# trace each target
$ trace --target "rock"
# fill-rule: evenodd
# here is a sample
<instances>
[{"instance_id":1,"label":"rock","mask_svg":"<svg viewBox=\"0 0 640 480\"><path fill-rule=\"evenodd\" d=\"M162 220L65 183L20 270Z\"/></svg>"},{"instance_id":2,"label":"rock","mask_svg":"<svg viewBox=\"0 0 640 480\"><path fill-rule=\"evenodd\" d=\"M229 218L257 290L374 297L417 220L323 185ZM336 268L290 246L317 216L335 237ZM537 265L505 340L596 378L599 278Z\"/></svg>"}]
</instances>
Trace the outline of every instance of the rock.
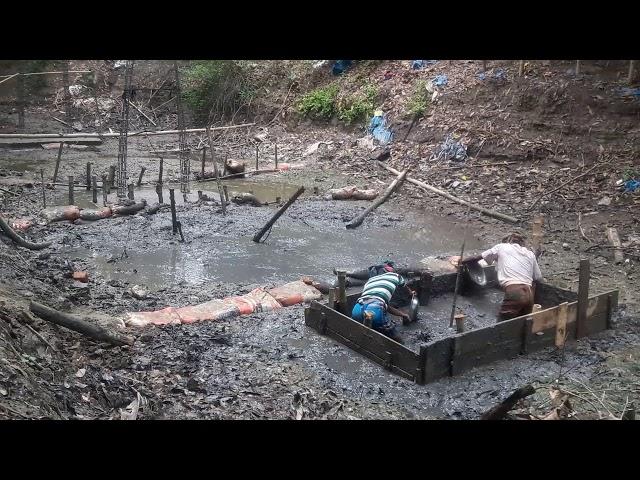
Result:
<instances>
[{"instance_id":1,"label":"rock","mask_svg":"<svg viewBox=\"0 0 640 480\"><path fill-rule=\"evenodd\" d=\"M85 283L89 282L88 273L84 271L77 271L73 272L72 277L73 279L79 282Z\"/></svg>"},{"instance_id":2,"label":"rock","mask_svg":"<svg viewBox=\"0 0 640 480\"><path fill-rule=\"evenodd\" d=\"M366 149L373 150L375 149L373 137L366 136L358 139L357 140L357 146L362 149Z\"/></svg>"},{"instance_id":3,"label":"rock","mask_svg":"<svg viewBox=\"0 0 640 480\"><path fill-rule=\"evenodd\" d=\"M611 197L604 197L596 204L599 206L607 206L611 205L612 200Z\"/></svg>"},{"instance_id":4,"label":"rock","mask_svg":"<svg viewBox=\"0 0 640 480\"><path fill-rule=\"evenodd\" d=\"M134 285L130 290L130 292L131 296L139 300L141 300L145 299L148 295L148 291L143 287L139 285Z\"/></svg>"},{"instance_id":5,"label":"rock","mask_svg":"<svg viewBox=\"0 0 640 480\"><path fill-rule=\"evenodd\" d=\"M568 250L570 249L570 245L567 243L563 243L562 246L563 249Z\"/></svg>"}]
</instances>

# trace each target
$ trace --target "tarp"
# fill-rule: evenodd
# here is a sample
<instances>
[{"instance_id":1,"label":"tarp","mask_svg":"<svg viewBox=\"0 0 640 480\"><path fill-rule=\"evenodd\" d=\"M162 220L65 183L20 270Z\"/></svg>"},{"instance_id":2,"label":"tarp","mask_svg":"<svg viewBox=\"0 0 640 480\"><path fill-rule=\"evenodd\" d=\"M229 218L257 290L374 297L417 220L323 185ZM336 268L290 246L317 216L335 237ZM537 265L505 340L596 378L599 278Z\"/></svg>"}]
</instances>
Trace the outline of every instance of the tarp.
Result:
<instances>
[{"instance_id":1,"label":"tarp","mask_svg":"<svg viewBox=\"0 0 640 480\"><path fill-rule=\"evenodd\" d=\"M305 303L320 299L322 295L320 291L311 285L299 280L269 290L269 294L275 298L283 307L291 306L296 304Z\"/></svg>"},{"instance_id":2,"label":"tarp","mask_svg":"<svg viewBox=\"0 0 640 480\"><path fill-rule=\"evenodd\" d=\"M48 222L53 222L66 220L73 221L80 217L80 209L76 206L71 205L69 206L64 206L50 207L46 208L41 211L41 216Z\"/></svg>"},{"instance_id":3,"label":"tarp","mask_svg":"<svg viewBox=\"0 0 640 480\"><path fill-rule=\"evenodd\" d=\"M386 128L386 120L382 114L377 114L372 117L369 127L369 131L373 136L376 139L382 144L387 144L393 140L393 134L390 129Z\"/></svg>"}]
</instances>

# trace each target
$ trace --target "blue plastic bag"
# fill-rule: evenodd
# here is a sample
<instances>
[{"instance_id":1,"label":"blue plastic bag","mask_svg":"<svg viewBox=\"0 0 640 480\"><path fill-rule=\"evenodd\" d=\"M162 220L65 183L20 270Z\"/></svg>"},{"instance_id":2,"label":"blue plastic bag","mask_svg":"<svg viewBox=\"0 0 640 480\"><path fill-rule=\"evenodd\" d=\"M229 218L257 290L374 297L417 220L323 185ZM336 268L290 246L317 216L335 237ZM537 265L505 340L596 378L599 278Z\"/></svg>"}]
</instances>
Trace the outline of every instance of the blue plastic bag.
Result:
<instances>
[{"instance_id":1,"label":"blue plastic bag","mask_svg":"<svg viewBox=\"0 0 640 480\"><path fill-rule=\"evenodd\" d=\"M640 181L634 180L636 179L632 179L627 181L624 183L625 190L624 188L624 193L630 193L634 192L639 189L640 189Z\"/></svg>"},{"instance_id":2,"label":"blue plastic bag","mask_svg":"<svg viewBox=\"0 0 640 480\"><path fill-rule=\"evenodd\" d=\"M448 81L448 79L447 75L443 74L437 76L433 79L432 84L439 87L447 85Z\"/></svg>"},{"instance_id":3,"label":"blue plastic bag","mask_svg":"<svg viewBox=\"0 0 640 480\"><path fill-rule=\"evenodd\" d=\"M379 115L372 117L369 127L369 133L383 145L384 145L392 141L393 137L392 133L386 126L386 122L383 116Z\"/></svg>"}]
</instances>

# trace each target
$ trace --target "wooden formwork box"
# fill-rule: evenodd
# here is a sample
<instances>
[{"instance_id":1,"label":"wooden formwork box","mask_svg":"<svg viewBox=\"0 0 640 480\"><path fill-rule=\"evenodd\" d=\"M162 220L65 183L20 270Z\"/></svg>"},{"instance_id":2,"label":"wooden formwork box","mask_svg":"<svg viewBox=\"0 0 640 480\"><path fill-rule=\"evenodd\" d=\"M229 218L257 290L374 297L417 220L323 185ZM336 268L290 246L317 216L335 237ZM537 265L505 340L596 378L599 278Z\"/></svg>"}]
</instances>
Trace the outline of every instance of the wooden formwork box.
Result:
<instances>
[{"instance_id":1,"label":"wooden formwork box","mask_svg":"<svg viewBox=\"0 0 640 480\"><path fill-rule=\"evenodd\" d=\"M322 303L315 301L305 310L305 325L351 348L396 374L420 384L428 383L443 377L456 375L478 366L555 346L559 319L565 324L566 340L575 339L578 316L577 294L548 284L539 284L535 291L536 302L542 305L543 309L537 312L497 323L493 325L453 335L424 345L416 352ZM611 317L618 304L618 290L614 290L588 297L584 325L585 337L611 327ZM455 274L444 274L427 279L421 284L431 289L429 295L452 291L455 284ZM347 311L351 310L360 294L352 294L347 297ZM487 277L495 279L495 271L488 266ZM428 295L419 291L422 305L426 303Z\"/></svg>"}]
</instances>

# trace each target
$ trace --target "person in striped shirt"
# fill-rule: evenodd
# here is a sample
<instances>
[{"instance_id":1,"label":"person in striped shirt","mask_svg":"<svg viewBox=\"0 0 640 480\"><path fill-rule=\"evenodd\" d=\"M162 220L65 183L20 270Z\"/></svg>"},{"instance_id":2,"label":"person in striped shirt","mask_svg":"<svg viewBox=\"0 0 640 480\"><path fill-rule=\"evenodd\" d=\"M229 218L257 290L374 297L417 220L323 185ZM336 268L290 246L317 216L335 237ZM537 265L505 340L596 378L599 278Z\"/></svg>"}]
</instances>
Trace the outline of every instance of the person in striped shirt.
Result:
<instances>
[{"instance_id":1,"label":"person in striped shirt","mask_svg":"<svg viewBox=\"0 0 640 480\"><path fill-rule=\"evenodd\" d=\"M365 323L366 318L371 320L372 328L394 340L403 343L401 337L397 334L395 326L391 320L387 317L387 312L399 316L405 320L409 320L409 315L391 306L389 303L395 291L398 287L407 288L405 279L394 271L393 265L384 264L384 272L370 278L365 284L362 294L354 306L351 316L353 319L361 323Z\"/></svg>"}]
</instances>

